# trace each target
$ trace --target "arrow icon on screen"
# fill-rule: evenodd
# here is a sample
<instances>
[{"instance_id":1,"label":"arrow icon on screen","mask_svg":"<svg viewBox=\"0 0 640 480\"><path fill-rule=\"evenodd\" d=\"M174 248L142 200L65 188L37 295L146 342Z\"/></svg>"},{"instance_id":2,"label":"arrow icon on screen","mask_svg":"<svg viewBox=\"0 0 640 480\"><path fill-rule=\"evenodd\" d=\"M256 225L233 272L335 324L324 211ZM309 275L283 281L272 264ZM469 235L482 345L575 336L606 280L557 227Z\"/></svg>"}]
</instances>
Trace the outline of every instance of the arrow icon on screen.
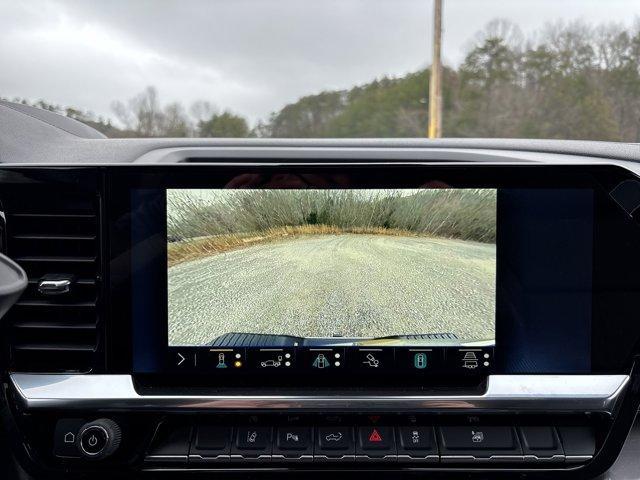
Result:
<instances>
[{"instance_id":1,"label":"arrow icon on screen","mask_svg":"<svg viewBox=\"0 0 640 480\"><path fill-rule=\"evenodd\" d=\"M177 353L179 360L177 364L179 367L186 359L181 353Z\"/></svg>"}]
</instances>

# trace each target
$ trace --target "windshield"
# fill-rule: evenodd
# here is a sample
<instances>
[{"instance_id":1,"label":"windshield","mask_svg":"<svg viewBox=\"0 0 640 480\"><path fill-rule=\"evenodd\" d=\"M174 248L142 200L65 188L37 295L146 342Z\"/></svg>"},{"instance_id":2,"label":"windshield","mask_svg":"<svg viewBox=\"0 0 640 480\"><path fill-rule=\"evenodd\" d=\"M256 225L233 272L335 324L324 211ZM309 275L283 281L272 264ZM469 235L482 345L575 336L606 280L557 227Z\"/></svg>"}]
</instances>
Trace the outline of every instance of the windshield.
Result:
<instances>
[{"instance_id":1,"label":"windshield","mask_svg":"<svg viewBox=\"0 0 640 480\"><path fill-rule=\"evenodd\" d=\"M77 119L112 137L257 137L272 138L487 137L577 139L640 142L640 26L638 0L524 0L507 2L492 0L193 0L139 1L31 0L27 2L0 1L3 23L0 33L0 98L55 111Z\"/></svg>"}]
</instances>

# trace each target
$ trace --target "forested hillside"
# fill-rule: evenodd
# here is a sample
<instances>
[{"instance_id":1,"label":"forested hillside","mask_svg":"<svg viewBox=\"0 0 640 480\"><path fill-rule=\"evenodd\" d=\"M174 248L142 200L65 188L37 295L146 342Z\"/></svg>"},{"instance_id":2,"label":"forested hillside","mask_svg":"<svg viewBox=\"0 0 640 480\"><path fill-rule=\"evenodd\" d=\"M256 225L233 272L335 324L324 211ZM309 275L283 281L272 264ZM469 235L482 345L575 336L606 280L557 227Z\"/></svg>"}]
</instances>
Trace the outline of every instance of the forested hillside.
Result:
<instances>
[{"instance_id":1,"label":"forested hillside","mask_svg":"<svg viewBox=\"0 0 640 480\"><path fill-rule=\"evenodd\" d=\"M580 24L549 26L539 42L520 39L516 28L496 21L483 32L458 69L445 68L443 95L443 132L445 137L511 137L612 140L634 142L640 141L640 32L637 27L633 32L614 27L591 27ZM343 92L325 92L303 98L273 115L264 127L264 135L278 137L409 137L424 136L428 118L427 97L429 78L428 71L424 70L395 79L384 78Z\"/></svg>"},{"instance_id":2,"label":"forested hillside","mask_svg":"<svg viewBox=\"0 0 640 480\"><path fill-rule=\"evenodd\" d=\"M514 26L503 21L493 21L471 43L463 62L456 68L444 67L443 137L505 137L583 139L640 142L640 21L631 29L615 26L592 26L579 23L552 25L527 39ZM422 70L397 78L382 78L344 91L327 91L304 97L286 106L251 129L244 118L228 111L218 111L207 101L198 102L189 108L177 103L162 106L153 87L126 102L113 102L114 115L125 128L116 128L111 120L99 119L75 109L67 109L67 114L88 122L109 136L312 137L423 137L428 123L428 70ZM65 110L42 103L47 109Z\"/></svg>"}]
</instances>

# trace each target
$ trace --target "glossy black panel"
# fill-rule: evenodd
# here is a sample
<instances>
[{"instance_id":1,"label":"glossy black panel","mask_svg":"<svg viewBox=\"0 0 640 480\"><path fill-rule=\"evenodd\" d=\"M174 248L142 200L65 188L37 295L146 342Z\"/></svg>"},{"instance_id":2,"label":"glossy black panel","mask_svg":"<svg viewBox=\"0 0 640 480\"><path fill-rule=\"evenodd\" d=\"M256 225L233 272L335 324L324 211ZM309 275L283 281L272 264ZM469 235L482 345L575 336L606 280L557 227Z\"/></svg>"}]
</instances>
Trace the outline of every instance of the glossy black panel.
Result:
<instances>
[{"instance_id":1,"label":"glossy black panel","mask_svg":"<svg viewBox=\"0 0 640 480\"><path fill-rule=\"evenodd\" d=\"M156 220L164 215L164 188L382 188L450 187L499 188L503 198L499 203L499 218L526 211L526 204L519 212L500 206L510 194L526 192L537 202L537 210L529 212L530 218L537 218L538 226L531 224L530 236L522 232L520 248L511 238L509 247L498 246L498 281L511 288L498 288L496 373L588 373L619 372L628 369L640 328L630 319L636 305L632 294L639 291L638 281L625 273L634 266L632 243L639 239L637 226L607 193L632 174L618 167L529 165L513 166L477 165L472 166L362 165L303 165L271 166L199 165L110 169L108 177L110 209L113 307L121 320L118 341L114 344L121 360L115 364L122 372L131 369L130 345L132 304L130 276L131 220L152 228L143 251L146 285L139 285L149 300L142 307L146 317L159 323L139 325L145 345L140 355L163 370L166 366L166 337L166 294L160 286L166 284L164 226ZM510 278L501 266L507 255L523 257L532 234L548 241L538 243L529 260L528 272L520 272ZM521 287L527 285L525 307L512 310L513 286ZM132 209L131 194L147 196L149 200ZM623 257L628 261L611 263L609 259ZM543 255L555 249L555 257ZM208 384L201 375L198 383ZM546 285L539 283L546 274Z\"/></svg>"}]
</instances>

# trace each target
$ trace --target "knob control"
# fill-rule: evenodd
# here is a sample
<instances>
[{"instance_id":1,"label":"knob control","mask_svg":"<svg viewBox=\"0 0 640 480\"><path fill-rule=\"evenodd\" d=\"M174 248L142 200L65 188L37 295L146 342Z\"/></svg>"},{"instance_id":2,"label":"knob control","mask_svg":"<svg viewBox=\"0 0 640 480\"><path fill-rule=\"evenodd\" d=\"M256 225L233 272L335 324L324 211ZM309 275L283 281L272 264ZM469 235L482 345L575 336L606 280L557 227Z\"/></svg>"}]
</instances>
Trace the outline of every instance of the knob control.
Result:
<instances>
[{"instance_id":1,"label":"knob control","mask_svg":"<svg viewBox=\"0 0 640 480\"><path fill-rule=\"evenodd\" d=\"M111 455L116 451L120 444L121 438L121 430L117 423L110 419L99 419L82 426L79 432L77 441L79 450L84 457L90 459L102 459Z\"/></svg>"}]
</instances>

